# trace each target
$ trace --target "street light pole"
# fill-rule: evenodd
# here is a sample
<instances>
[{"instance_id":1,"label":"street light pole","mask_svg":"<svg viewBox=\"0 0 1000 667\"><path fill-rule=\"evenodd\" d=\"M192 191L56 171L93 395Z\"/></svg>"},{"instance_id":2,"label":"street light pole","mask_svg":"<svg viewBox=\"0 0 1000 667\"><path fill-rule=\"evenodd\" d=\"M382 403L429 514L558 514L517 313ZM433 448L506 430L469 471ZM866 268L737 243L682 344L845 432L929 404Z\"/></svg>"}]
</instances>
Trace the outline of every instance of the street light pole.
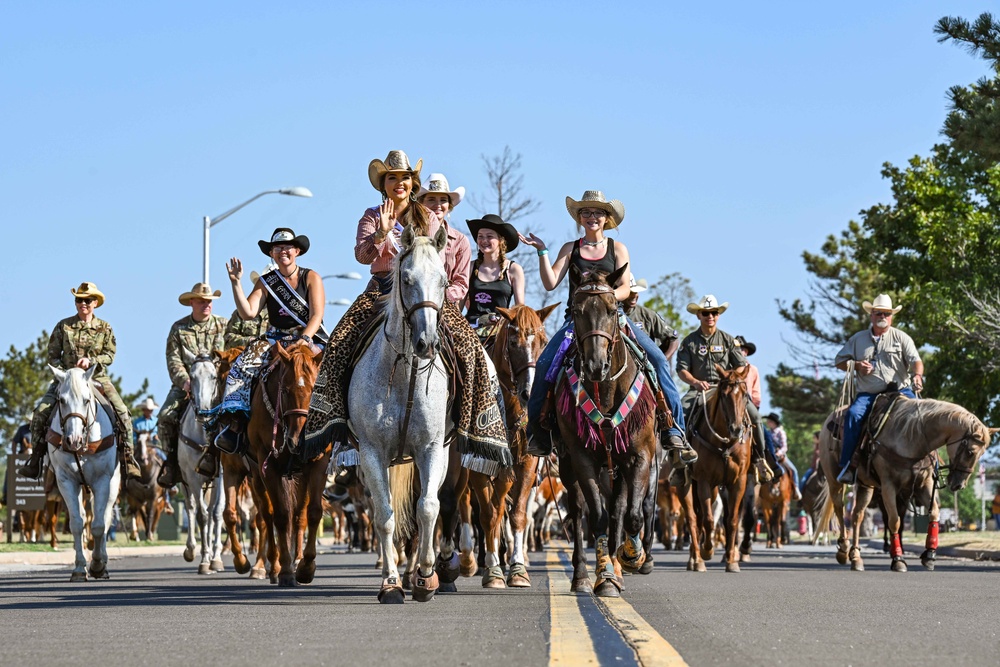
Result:
<instances>
[{"instance_id":1,"label":"street light pole","mask_svg":"<svg viewBox=\"0 0 1000 667\"><path fill-rule=\"evenodd\" d=\"M203 217L203 282L209 284L209 261L210 239L210 229L234 213L261 197L268 194L281 194L308 198L313 196L309 189L302 187L292 187L265 191L258 194L246 201L213 218L207 216Z\"/></svg>"}]
</instances>

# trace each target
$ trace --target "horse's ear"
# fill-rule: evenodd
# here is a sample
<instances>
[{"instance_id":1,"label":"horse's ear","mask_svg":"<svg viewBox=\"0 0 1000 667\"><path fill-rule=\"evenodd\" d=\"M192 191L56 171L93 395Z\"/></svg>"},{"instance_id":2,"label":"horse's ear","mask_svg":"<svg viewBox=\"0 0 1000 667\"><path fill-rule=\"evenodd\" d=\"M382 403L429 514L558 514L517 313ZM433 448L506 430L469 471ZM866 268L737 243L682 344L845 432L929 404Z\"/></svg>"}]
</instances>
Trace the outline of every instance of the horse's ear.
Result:
<instances>
[{"instance_id":1,"label":"horse's ear","mask_svg":"<svg viewBox=\"0 0 1000 667\"><path fill-rule=\"evenodd\" d=\"M537 314L543 323L549 315L562 303L560 302L556 302L537 311Z\"/></svg>"},{"instance_id":2,"label":"horse's ear","mask_svg":"<svg viewBox=\"0 0 1000 667\"><path fill-rule=\"evenodd\" d=\"M401 236L401 244L404 249L408 249L412 244L416 234L411 225L407 225L404 229Z\"/></svg>"},{"instance_id":3,"label":"horse's ear","mask_svg":"<svg viewBox=\"0 0 1000 667\"><path fill-rule=\"evenodd\" d=\"M627 261L623 266L610 273L607 277L606 280L609 285L616 288L629 265Z\"/></svg>"},{"instance_id":4,"label":"horse's ear","mask_svg":"<svg viewBox=\"0 0 1000 667\"><path fill-rule=\"evenodd\" d=\"M196 355L191 352L185 348L181 349L183 363L188 366L192 365L196 359Z\"/></svg>"},{"instance_id":5,"label":"horse's ear","mask_svg":"<svg viewBox=\"0 0 1000 667\"><path fill-rule=\"evenodd\" d=\"M497 307L497 313L499 314L507 320L511 322L513 321L515 316L511 309L506 308L502 307Z\"/></svg>"},{"instance_id":6,"label":"horse's ear","mask_svg":"<svg viewBox=\"0 0 1000 667\"><path fill-rule=\"evenodd\" d=\"M96 372L97 368L97 365L91 365L85 372L84 376L84 380L89 383L92 378Z\"/></svg>"},{"instance_id":7,"label":"horse's ear","mask_svg":"<svg viewBox=\"0 0 1000 667\"><path fill-rule=\"evenodd\" d=\"M51 365L48 365L48 367L53 374L57 381L61 382L66 376L66 372Z\"/></svg>"},{"instance_id":8,"label":"horse's ear","mask_svg":"<svg viewBox=\"0 0 1000 667\"><path fill-rule=\"evenodd\" d=\"M991 436L996 433L1000 432L1000 428L994 428L988 427Z\"/></svg>"},{"instance_id":9,"label":"horse's ear","mask_svg":"<svg viewBox=\"0 0 1000 667\"><path fill-rule=\"evenodd\" d=\"M742 379L747 377L750 371L750 364L745 364L737 369L738 373L738 376Z\"/></svg>"},{"instance_id":10,"label":"horse's ear","mask_svg":"<svg viewBox=\"0 0 1000 667\"><path fill-rule=\"evenodd\" d=\"M447 230L444 225L441 225L434 237L434 245L438 252L443 251L447 244L448 239Z\"/></svg>"},{"instance_id":11,"label":"horse's ear","mask_svg":"<svg viewBox=\"0 0 1000 667\"><path fill-rule=\"evenodd\" d=\"M719 364L717 362L714 366L717 372L721 375L725 377L728 376L728 371Z\"/></svg>"},{"instance_id":12,"label":"horse's ear","mask_svg":"<svg viewBox=\"0 0 1000 667\"><path fill-rule=\"evenodd\" d=\"M288 361L291 355L280 343L275 343L274 347L278 354L283 360Z\"/></svg>"}]
</instances>

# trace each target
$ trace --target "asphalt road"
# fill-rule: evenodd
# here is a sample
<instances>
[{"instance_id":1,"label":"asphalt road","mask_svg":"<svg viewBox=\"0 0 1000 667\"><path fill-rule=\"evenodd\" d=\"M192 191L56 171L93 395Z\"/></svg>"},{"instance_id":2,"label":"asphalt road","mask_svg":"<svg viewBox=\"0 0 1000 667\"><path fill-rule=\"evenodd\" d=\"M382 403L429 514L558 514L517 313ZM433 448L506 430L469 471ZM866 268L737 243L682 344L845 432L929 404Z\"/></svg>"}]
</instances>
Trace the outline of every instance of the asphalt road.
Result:
<instances>
[{"instance_id":1,"label":"asphalt road","mask_svg":"<svg viewBox=\"0 0 1000 667\"><path fill-rule=\"evenodd\" d=\"M41 567L0 570L0 665L305 665L518 665L573 664L770 665L1000 665L1000 638L997 620L1000 564L940 559L934 572L927 572L911 557L909 573L891 573L882 554L866 553L867 572L854 573L836 564L829 549L792 546L780 551L759 550L740 574L728 574L715 562L702 575L684 571L685 555L655 550L657 565L652 575L627 577L623 600L604 604L587 595L568 594L568 554L559 548L531 556L532 590L483 591L477 578L459 580L459 593L441 594L432 602L380 607L375 597L380 578L372 554L345 554L338 547L321 555L315 583L286 590L228 572L204 577L179 557L126 558L110 562L111 580L70 585L68 568Z\"/></svg>"}]
</instances>

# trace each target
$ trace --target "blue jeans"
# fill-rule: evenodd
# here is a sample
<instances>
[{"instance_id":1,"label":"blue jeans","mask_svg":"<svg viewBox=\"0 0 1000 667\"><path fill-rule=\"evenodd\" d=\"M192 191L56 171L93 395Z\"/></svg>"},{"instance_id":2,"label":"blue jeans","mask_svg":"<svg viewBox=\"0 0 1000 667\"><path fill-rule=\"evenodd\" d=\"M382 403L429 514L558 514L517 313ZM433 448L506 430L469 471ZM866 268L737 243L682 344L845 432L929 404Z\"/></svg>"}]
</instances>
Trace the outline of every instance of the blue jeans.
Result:
<instances>
[{"instance_id":1,"label":"blue jeans","mask_svg":"<svg viewBox=\"0 0 1000 667\"><path fill-rule=\"evenodd\" d=\"M655 367L659 383L667 404L673 414L675 425L669 430L669 434L683 437L684 429L684 416L679 394L670 372L669 363L665 356L645 332L633 325L632 328L638 343L646 353L651 364ZM550 384L545 379L556 354L572 323L571 319L567 319L559 330L550 340L536 362L536 373L527 407L529 420L528 429L530 434L539 417Z\"/></svg>"},{"instance_id":2,"label":"blue jeans","mask_svg":"<svg viewBox=\"0 0 1000 667\"><path fill-rule=\"evenodd\" d=\"M859 440L863 423L877 394L867 393L859 393L848 409L844 417L842 449L839 464L842 470L849 465ZM900 393L910 398L916 398L911 388L903 388Z\"/></svg>"},{"instance_id":3,"label":"blue jeans","mask_svg":"<svg viewBox=\"0 0 1000 667\"><path fill-rule=\"evenodd\" d=\"M787 454L785 458L782 462L791 473L793 478L793 482L796 488L799 488L799 475L797 469L795 465Z\"/></svg>"},{"instance_id":4,"label":"blue jeans","mask_svg":"<svg viewBox=\"0 0 1000 667\"><path fill-rule=\"evenodd\" d=\"M764 436L764 445L767 452L775 463L779 463L777 458L776 449L771 431L768 427L762 429Z\"/></svg>"}]
</instances>

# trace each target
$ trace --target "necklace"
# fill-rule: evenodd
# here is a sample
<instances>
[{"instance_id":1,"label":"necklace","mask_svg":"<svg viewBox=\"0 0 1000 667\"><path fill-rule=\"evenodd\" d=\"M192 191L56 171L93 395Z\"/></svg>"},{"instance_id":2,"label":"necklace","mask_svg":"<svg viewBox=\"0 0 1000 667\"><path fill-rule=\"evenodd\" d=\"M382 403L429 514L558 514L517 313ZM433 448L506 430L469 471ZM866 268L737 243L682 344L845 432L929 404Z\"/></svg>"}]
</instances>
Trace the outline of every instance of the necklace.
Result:
<instances>
[{"instance_id":1,"label":"necklace","mask_svg":"<svg viewBox=\"0 0 1000 667\"><path fill-rule=\"evenodd\" d=\"M286 280L290 280L299 270L300 267L296 266L295 270L286 276L282 273L281 273L279 269L279 274L283 276Z\"/></svg>"},{"instance_id":2,"label":"necklace","mask_svg":"<svg viewBox=\"0 0 1000 667\"><path fill-rule=\"evenodd\" d=\"M583 245L590 247L595 247L603 244L607 239L603 238L597 241L591 241L583 240Z\"/></svg>"}]
</instances>

